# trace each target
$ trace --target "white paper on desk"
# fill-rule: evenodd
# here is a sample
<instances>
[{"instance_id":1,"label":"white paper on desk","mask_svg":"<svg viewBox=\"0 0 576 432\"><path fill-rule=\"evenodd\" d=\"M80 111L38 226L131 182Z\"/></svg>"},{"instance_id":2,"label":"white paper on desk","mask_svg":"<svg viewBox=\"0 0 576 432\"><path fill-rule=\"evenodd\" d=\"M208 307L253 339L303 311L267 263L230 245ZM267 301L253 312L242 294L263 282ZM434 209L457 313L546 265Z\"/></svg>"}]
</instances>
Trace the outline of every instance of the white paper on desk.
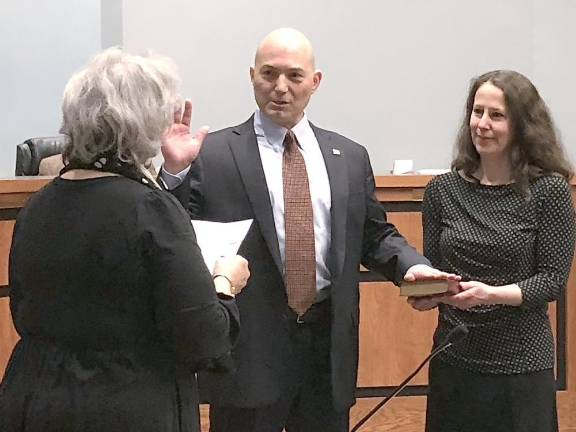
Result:
<instances>
[{"instance_id":1,"label":"white paper on desk","mask_svg":"<svg viewBox=\"0 0 576 432\"><path fill-rule=\"evenodd\" d=\"M248 232L253 220L249 219L240 221L224 223L196 220L191 220L196 234L197 242L201 250L206 265L212 274L217 260L222 257L232 256L236 255L243 240Z\"/></svg>"}]
</instances>

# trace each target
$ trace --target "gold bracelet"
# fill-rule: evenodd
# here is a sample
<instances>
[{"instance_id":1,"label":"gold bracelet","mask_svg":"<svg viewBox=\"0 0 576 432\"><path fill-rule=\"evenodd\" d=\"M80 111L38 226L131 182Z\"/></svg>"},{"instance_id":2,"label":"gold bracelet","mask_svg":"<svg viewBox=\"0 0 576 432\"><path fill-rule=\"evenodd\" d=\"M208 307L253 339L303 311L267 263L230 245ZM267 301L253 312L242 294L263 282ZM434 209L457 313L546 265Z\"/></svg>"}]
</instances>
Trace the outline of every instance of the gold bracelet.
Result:
<instances>
[{"instance_id":1,"label":"gold bracelet","mask_svg":"<svg viewBox=\"0 0 576 432\"><path fill-rule=\"evenodd\" d=\"M225 278L228 282L230 286L230 291L233 296L236 294L234 285L233 284L229 277L223 274L217 274L213 275L213 280L217 278L217 277L221 277Z\"/></svg>"}]
</instances>

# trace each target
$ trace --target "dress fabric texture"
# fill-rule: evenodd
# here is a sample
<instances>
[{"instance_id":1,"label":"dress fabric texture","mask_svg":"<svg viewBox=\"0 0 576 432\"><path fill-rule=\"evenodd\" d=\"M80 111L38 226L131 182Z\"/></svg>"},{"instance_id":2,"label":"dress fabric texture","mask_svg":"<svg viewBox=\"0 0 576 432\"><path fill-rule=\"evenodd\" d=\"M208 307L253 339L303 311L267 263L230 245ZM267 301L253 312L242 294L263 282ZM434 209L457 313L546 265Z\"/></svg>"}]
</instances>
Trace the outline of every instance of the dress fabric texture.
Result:
<instances>
[{"instance_id":1,"label":"dress fabric texture","mask_svg":"<svg viewBox=\"0 0 576 432\"><path fill-rule=\"evenodd\" d=\"M528 200L520 195L511 185L488 186L470 182L453 172L434 179L427 188L423 206L425 255L440 269L462 275L463 280L476 280L495 286L517 283L522 291L523 303L520 307L500 305L482 305L465 311L441 303L436 342L460 322L466 324L470 332L466 339L438 356L442 361L477 373L506 374L522 373L552 368L554 364L554 342L547 311L548 302L558 299L566 286L574 248L575 227L573 206L569 186L563 178L555 176L545 176L533 182L530 188L531 196Z\"/></svg>"},{"instance_id":2,"label":"dress fabric texture","mask_svg":"<svg viewBox=\"0 0 576 432\"><path fill-rule=\"evenodd\" d=\"M531 182L528 196L523 196L511 185L488 186L465 179L457 172L451 172L434 178L427 187L423 204L424 252L436 268L461 275L464 281L475 280L495 287L516 283L522 291L523 303L518 307L502 305L482 305L463 310L444 304L439 304L439 319L434 338L435 345L452 329L463 322L469 328L469 334L463 341L440 354L431 366L428 421L441 425L437 418L464 417L474 411L473 402L457 396L464 408L434 402L453 399L457 393L442 394L452 387L452 378L459 374L469 388L466 394L478 396L486 389L495 390L484 401L493 400L504 388L513 389L533 385L547 389L549 397L540 396L541 405L539 411L548 414L545 424L556 424L554 404L554 339L547 310L549 302L557 300L565 289L571 265L576 234L574 210L569 186L564 178L552 175L543 176ZM533 416L533 403L511 404L518 399L510 389L499 406L503 413L480 411L473 414L476 419L499 419L498 415ZM435 429L428 424L428 431L443 430ZM526 407L524 411L518 409L518 404ZM473 426L463 424L467 431ZM515 428L508 430L539 430ZM508 410L501 408L510 402ZM487 407L489 403L477 402ZM497 380L489 377L502 376Z\"/></svg>"},{"instance_id":3,"label":"dress fabric texture","mask_svg":"<svg viewBox=\"0 0 576 432\"><path fill-rule=\"evenodd\" d=\"M238 314L234 300L218 300L209 271L204 264L188 215L171 195L121 176L74 181L57 178L34 196L17 217L10 258L10 297L13 320L21 339L15 347L0 388L0 431L83 431L199 431L198 401L195 371L211 359L228 354L238 333Z\"/></svg>"}]
</instances>

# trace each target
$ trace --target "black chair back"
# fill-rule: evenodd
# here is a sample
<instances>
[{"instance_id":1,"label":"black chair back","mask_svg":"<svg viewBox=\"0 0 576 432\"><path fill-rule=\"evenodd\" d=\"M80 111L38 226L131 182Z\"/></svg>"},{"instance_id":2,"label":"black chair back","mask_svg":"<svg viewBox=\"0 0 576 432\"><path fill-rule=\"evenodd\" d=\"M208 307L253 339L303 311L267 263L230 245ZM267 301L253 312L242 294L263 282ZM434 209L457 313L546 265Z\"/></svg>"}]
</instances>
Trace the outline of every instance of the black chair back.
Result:
<instances>
[{"instance_id":1,"label":"black chair back","mask_svg":"<svg viewBox=\"0 0 576 432\"><path fill-rule=\"evenodd\" d=\"M44 158L61 153L66 140L64 134L59 136L30 138L17 146L16 163L15 176L33 176L38 175L40 162Z\"/></svg>"}]
</instances>

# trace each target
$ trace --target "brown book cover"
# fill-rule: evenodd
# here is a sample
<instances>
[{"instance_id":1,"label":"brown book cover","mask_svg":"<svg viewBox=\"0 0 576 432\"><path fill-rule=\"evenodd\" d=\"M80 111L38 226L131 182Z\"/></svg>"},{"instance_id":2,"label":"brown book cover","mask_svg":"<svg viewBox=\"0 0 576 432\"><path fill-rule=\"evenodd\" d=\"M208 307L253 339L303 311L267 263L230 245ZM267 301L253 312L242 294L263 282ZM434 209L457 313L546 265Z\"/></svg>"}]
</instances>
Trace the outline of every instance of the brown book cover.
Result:
<instances>
[{"instance_id":1,"label":"brown book cover","mask_svg":"<svg viewBox=\"0 0 576 432\"><path fill-rule=\"evenodd\" d=\"M420 281L409 282L405 281L400 284L400 296L410 296L414 297L421 296L425 296L443 294L448 292L448 280L418 280Z\"/></svg>"}]
</instances>

